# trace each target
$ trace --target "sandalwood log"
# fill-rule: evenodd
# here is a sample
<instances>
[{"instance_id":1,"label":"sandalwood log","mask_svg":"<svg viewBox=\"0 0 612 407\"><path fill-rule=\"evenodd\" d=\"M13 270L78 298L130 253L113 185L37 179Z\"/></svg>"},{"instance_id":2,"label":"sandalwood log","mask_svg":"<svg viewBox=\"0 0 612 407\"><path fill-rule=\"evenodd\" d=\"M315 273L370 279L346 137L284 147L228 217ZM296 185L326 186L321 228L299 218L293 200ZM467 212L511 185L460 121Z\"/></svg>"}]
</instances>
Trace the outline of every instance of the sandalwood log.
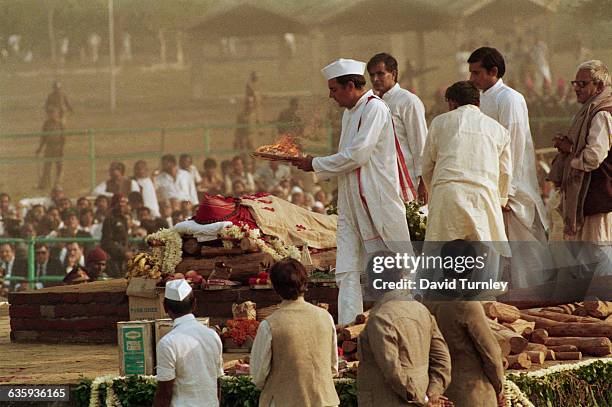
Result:
<instances>
[{"instance_id":1,"label":"sandalwood log","mask_svg":"<svg viewBox=\"0 0 612 407\"><path fill-rule=\"evenodd\" d=\"M187 254L188 255L196 255L200 251L200 247L198 241L194 238L184 238L183 241L182 248L183 252Z\"/></svg>"},{"instance_id":2,"label":"sandalwood log","mask_svg":"<svg viewBox=\"0 0 612 407\"><path fill-rule=\"evenodd\" d=\"M534 351L545 352L549 349L545 345L536 343L528 343L526 348L524 349L527 351Z\"/></svg>"},{"instance_id":3,"label":"sandalwood log","mask_svg":"<svg viewBox=\"0 0 612 407\"><path fill-rule=\"evenodd\" d=\"M547 338L545 342L548 347L562 346L567 345L575 346L577 350L581 352L585 355L602 357L612 353L612 343L609 338L601 337L590 338L586 337L550 337L552 338Z\"/></svg>"},{"instance_id":4,"label":"sandalwood log","mask_svg":"<svg viewBox=\"0 0 612 407\"><path fill-rule=\"evenodd\" d=\"M601 322L601 320L596 318L590 317L585 317L573 315L562 314L557 312L531 310L527 310L523 312L525 312L532 316L546 318L554 321L563 322L581 322L585 323L596 322Z\"/></svg>"},{"instance_id":5,"label":"sandalwood log","mask_svg":"<svg viewBox=\"0 0 612 407\"><path fill-rule=\"evenodd\" d=\"M355 321L356 324L364 324L366 323L369 316L369 310L357 315Z\"/></svg>"},{"instance_id":6,"label":"sandalwood log","mask_svg":"<svg viewBox=\"0 0 612 407\"><path fill-rule=\"evenodd\" d=\"M266 269L271 265L274 264L274 260L270 254L261 252L256 253L250 253L230 256L225 254L221 256L208 258L184 258L176 267L177 272L185 272L189 270L196 270L207 279L217 262L222 262L228 267L232 269L231 275L231 279L235 281L239 281L244 284L248 283L249 278ZM219 248L214 248L208 247L208 249L221 249ZM241 249L231 249L238 250L242 253Z\"/></svg>"},{"instance_id":7,"label":"sandalwood log","mask_svg":"<svg viewBox=\"0 0 612 407\"><path fill-rule=\"evenodd\" d=\"M530 337L530 341L536 343L541 343L541 344L545 343L545 339L548 338L548 332L544 329L535 329L533 333L532 333Z\"/></svg>"},{"instance_id":8,"label":"sandalwood log","mask_svg":"<svg viewBox=\"0 0 612 407\"><path fill-rule=\"evenodd\" d=\"M547 318L540 317L531 315L525 312L521 312L520 317L525 320L532 322L535 322L535 329L547 329L551 327L559 324L559 321L552 320Z\"/></svg>"},{"instance_id":9,"label":"sandalwood log","mask_svg":"<svg viewBox=\"0 0 612 407\"><path fill-rule=\"evenodd\" d=\"M555 356L556 360L580 360L582 357L582 353L580 352L555 352Z\"/></svg>"},{"instance_id":10,"label":"sandalwood log","mask_svg":"<svg viewBox=\"0 0 612 407\"><path fill-rule=\"evenodd\" d=\"M546 353L545 360L556 360L555 352L549 349Z\"/></svg>"},{"instance_id":11,"label":"sandalwood log","mask_svg":"<svg viewBox=\"0 0 612 407\"><path fill-rule=\"evenodd\" d=\"M610 346L594 347L590 347L586 346L588 347L582 347L578 349L585 355L600 357L608 356L612 353L612 349Z\"/></svg>"},{"instance_id":12,"label":"sandalwood log","mask_svg":"<svg viewBox=\"0 0 612 407\"><path fill-rule=\"evenodd\" d=\"M583 305L589 315L598 318L605 318L612 314L612 302L608 301L585 301Z\"/></svg>"},{"instance_id":13,"label":"sandalwood log","mask_svg":"<svg viewBox=\"0 0 612 407\"><path fill-rule=\"evenodd\" d=\"M529 369L532 364L530 357L527 353L523 352L516 355L510 355L507 357L509 364L509 369Z\"/></svg>"},{"instance_id":14,"label":"sandalwood log","mask_svg":"<svg viewBox=\"0 0 612 407\"><path fill-rule=\"evenodd\" d=\"M584 323L570 322L551 327L547 329L550 336L563 337L605 337L612 338L612 324L606 323Z\"/></svg>"},{"instance_id":15,"label":"sandalwood log","mask_svg":"<svg viewBox=\"0 0 612 407\"><path fill-rule=\"evenodd\" d=\"M546 351L529 351L525 353L527 353L532 363L539 364L543 364L545 360L546 355Z\"/></svg>"},{"instance_id":16,"label":"sandalwood log","mask_svg":"<svg viewBox=\"0 0 612 407\"><path fill-rule=\"evenodd\" d=\"M356 351L357 349L357 343L353 341L351 341L345 340L342 344L342 349L345 355L347 355Z\"/></svg>"},{"instance_id":17,"label":"sandalwood log","mask_svg":"<svg viewBox=\"0 0 612 407\"><path fill-rule=\"evenodd\" d=\"M527 321L523 319L518 319L511 323L503 323L502 325L506 327L519 334L523 335L526 330L527 330L529 334L535 329L535 322L531 321Z\"/></svg>"},{"instance_id":18,"label":"sandalwood log","mask_svg":"<svg viewBox=\"0 0 612 407\"><path fill-rule=\"evenodd\" d=\"M233 248L215 247L203 246L201 249L201 256L207 258L217 257L219 256L236 255L243 254L243 250L240 248Z\"/></svg>"},{"instance_id":19,"label":"sandalwood log","mask_svg":"<svg viewBox=\"0 0 612 407\"><path fill-rule=\"evenodd\" d=\"M561 345L557 346L553 346L547 347L551 350L552 350L556 352L574 352L578 351L578 348L574 345Z\"/></svg>"},{"instance_id":20,"label":"sandalwood log","mask_svg":"<svg viewBox=\"0 0 612 407\"><path fill-rule=\"evenodd\" d=\"M341 332L343 340L347 341L348 340L356 340L365 327L365 324L358 324L360 325L355 325L344 328Z\"/></svg>"},{"instance_id":21,"label":"sandalwood log","mask_svg":"<svg viewBox=\"0 0 612 407\"><path fill-rule=\"evenodd\" d=\"M611 314L603 321L607 323L612 323L612 314Z\"/></svg>"},{"instance_id":22,"label":"sandalwood log","mask_svg":"<svg viewBox=\"0 0 612 407\"><path fill-rule=\"evenodd\" d=\"M501 323L505 322L508 323L516 322L515 321L520 318L520 311L514 306L492 301L483 303L485 313L489 318L493 319L498 318L496 319Z\"/></svg>"},{"instance_id":23,"label":"sandalwood log","mask_svg":"<svg viewBox=\"0 0 612 407\"><path fill-rule=\"evenodd\" d=\"M511 347L509 342L504 338L498 337L496 335L496 339L499 345L501 350L502 356L506 357L510 354L511 350Z\"/></svg>"},{"instance_id":24,"label":"sandalwood log","mask_svg":"<svg viewBox=\"0 0 612 407\"><path fill-rule=\"evenodd\" d=\"M499 342L503 341L507 342L510 346L510 354L518 354L522 352L528 345L528 341L520 335L512 331L508 330L502 330L498 331L493 331L494 335Z\"/></svg>"},{"instance_id":25,"label":"sandalwood log","mask_svg":"<svg viewBox=\"0 0 612 407\"><path fill-rule=\"evenodd\" d=\"M553 307L548 307L542 308L542 311L555 312L564 314L568 314L567 309L562 306L551 306Z\"/></svg>"},{"instance_id":26,"label":"sandalwood log","mask_svg":"<svg viewBox=\"0 0 612 407\"><path fill-rule=\"evenodd\" d=\"M588 316L588 312L584 306L579 306L573 311L573 315L580 316L584 316L584 317Z\"/></svg>"}]
</instances>

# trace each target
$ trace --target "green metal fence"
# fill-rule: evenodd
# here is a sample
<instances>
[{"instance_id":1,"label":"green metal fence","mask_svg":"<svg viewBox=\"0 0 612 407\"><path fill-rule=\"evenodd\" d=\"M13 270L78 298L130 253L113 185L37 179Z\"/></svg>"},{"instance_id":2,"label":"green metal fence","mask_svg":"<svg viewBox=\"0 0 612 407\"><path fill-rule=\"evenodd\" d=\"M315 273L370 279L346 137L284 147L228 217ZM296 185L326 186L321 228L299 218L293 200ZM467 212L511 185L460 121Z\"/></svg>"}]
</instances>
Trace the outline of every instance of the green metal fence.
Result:
<instances>
[{"instance_id":1,"label":"green metal fence","mask_svg":"<svg viewBox=\"0 0 612 407\"><path fill-rule=\"evenodd\" d=\"M87 139L87 154L71 155L65 155L60 158L54 157L22 156L0 156L0 166L20 165L62 161L88 161L89 167L89 182L92 190L97 184L96 173L98 161L157 158L168 152L168 145L167 140L170 134L177 134L195 133L200 135L199 148L175 152L177 146L173 145L173 151L178 154L186 153L196 156L247 154L251 152L247 150L223 149L214 147L219 140L211 133L216 130L233 131L239 128L249 128L255 131L271 130L291 123L268 123L258 125L240 124L197 124L177 127L125 128L91 129L66 130L62 131L4 134L0 134L0 140L22 140L33 139L61 134L67 137L82 138ZM158 138L157 148L144 151L121 151L120 144L117 150L121 152L107 154L99 152L97 139L102 136L145 136L149 138L152 133ZM334 140L331 123L326 122L317 131L322 133L319 142L313 142L306 138L305 151L314 154L326 154L335 150Z\"/></svg>"},{"instance_id":2,"label":"green metal fence","mask_svg":"<svg viewBox=\"0 0 612 407\"><path fill-rule=\"evenodd\" d=\"M30 285L30 287L34 288L36 282L61 281L63 280L64 276L43 276L37 277L35 267L35 244L40 243L54 244L57 243L69 243L76 242L82 244L95 243L99 243L101 239L91 238L76 238L34 237L24 239L22 238L0 238L0 244L10 243L11 244L27 244L27 276L12 276L4 279L10 281L27 281ZM130 238L128 242L135 243L139 243L143 242L143 239L137 238Z\"/></svg>"}]
</instances>

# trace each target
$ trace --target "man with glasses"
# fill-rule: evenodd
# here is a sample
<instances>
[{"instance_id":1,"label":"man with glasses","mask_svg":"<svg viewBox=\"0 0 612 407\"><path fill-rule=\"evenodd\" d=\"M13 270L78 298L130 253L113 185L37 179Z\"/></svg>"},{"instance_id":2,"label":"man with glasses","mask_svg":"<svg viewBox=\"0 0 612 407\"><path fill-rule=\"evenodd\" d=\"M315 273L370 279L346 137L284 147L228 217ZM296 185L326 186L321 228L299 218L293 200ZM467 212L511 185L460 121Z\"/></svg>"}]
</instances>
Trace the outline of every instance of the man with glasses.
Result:
<instances>
[{"instance_id":1,"label":"man with glasses","mask_svg":"<svg viewBox=\"0 0 612 407\"><path fill-rule=\"evenodd\" d=\"M37 289L55 285L59 285L59 282L38 281L39 277L52 276L61 276L65 275L61 262L56 258L51 258L49 248L46 243L39 243L35 245L35 264L34 268L37 281L36 284Z\"/></svg>"},{"instance_id":2,"label":"man with glasses","mask_svg":"<svg viewBox=\"0 0 612 407\"><path fill-rule=\"evenodd\" d=\"M539 284L549 279L545 272L552 268L552 259L547 247L547 239L545 231L548 227L547 213L541 197L536 172L534 147L529 125L528 109L523 95L506 85L502 79L506 70L504 58L496 48L482 47L473 52L468 59L470 74L470 80L482 93L480 99L480 110L503 125L510 132L512 167L512 181L508 195L508 203L503 207L506 232L509 241L514 241L512 257L509 264L506 264L502 277L509 277L513 287L525 287Z\"/></svg>"},{"instance_id":3,"label":"man with glasses","mask_svg":"<svg viewBox=\"0 0 612 407\"><path fill-rule=\"evenodd\" d=\"M575 80L571 82L578 101L583 106L576 115L566 135L559 135L552 140L559 153L553 164L549 177L562 191L562 213L564 221L564 239L570 241L586 241L595 243L590 247L596 260L595 274L612 274L612 158L610 154L612 143L612 92L609 68L601 60L592 60L579 64Z\"/></svg>"}]
</instances>

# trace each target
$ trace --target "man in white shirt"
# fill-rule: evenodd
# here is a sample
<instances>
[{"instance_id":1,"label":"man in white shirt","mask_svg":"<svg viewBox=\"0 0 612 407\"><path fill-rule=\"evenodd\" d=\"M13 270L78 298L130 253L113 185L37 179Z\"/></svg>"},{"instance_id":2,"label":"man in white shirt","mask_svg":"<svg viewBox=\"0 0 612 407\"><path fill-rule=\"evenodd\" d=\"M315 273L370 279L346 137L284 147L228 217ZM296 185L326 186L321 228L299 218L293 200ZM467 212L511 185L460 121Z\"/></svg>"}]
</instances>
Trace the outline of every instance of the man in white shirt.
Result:
<instances>
[{"instance_id":1,"label":"man in white shirt","mask_svg":"<svg viewBox=\"0 0 612 407\"><path fill-rule=\"evenodd\" d=\"M149 171L146 161L140 160L134 164L134 179L137 183L140 189L145 207L149 208L150 212L153 217L160 217L159 205L153 181L149 175Z\"/></svg>"},{"instance_id":2,"label":"man in white shirt","mask_svg":"<svg viewBox=\"0 0 612 407\"><path fill-rule=\"evenodd\" d=\"M160 340L156 346L157 364L156 369L158 382L154 402L154 407L219 407L217 380L223 374L222 344L218 335L211 329L203 325L194 318L195 299L190 285L183 279L166 282L164 308L173 321L173 329Z\"/></svg>"},{"instance_id":3,"label":"man in white shirt","mask_svg":"<svg viewBox=\"0 0 612 407\"><path fill-rule=\"evenodd\" d=\"M201 174L195 165L193 165L193 159L191 155L187 154L181 154L179 158L179 167L184 170L188 172L192 178L195 185L199 185L202 180Z\"/></svg>"},{"instance_id":4,"label":"man in white shirt","mask_svg":"<svg viewBox=\"0 0 612 407\"><path fill-rule=\"evenodd\" d=\"M398 80L398 64L394 57L386 53L380 53L373 56L366 65L375 93L385 101L390 108L393 120L395 133L398 139L411 180L418 184L418 199L427 204L427 192L421 177L422 172L421 167L422 154L427 136L427 126L425 116L425 107L418 96L400 87Z\"/></svg>"},{"instance_id":5,"label":"man in white shirt","mask_svg":"<svg viewBox=\"0 0 612 407\"><path fill-rule=\"evenodd\" d=\"M534 146L530 131L527 106L523 95L504 84L502 79L506 70L504 58L498 50L488 47L480 47L469 56L470 81L482 92L480 100L480 111L497 121L509 131L512 162L512 181L508 195L508 202L504 209L504 219L508 240L512 241L513 251L508 270L513 287L517 288L541 284L550 278L545 270L551 270L553 266L547 243L546 230L548 226L547 213L540 194L536 171Z\"/></svg>"},{"instance_id":6,"label":"man in white shirt","mask_svg":"<svg viewBox=\"0 0 612 407\"><path fill-rule=\"evenodd\" d=\"M338 153L329 156L314 158L310 156L295 160L292 164L305 171L313 171L321 180L334 176L338 177L338 211L336 281L339 287L338 308L338 323L343 324L353 321L357 315L363 311L363 300L359 276L365 269L368 255L383 250L412 254L404 204L403 200L409 199L416 194L406 183L407 174L403 173L398 161L397 143L394 135L391 114L387 105L371 91L365 89L365 63L348 59L339 59L321 70L328 81L329 95L342 107L347 108L344 112Z\"/></svg>"},{"instance_id":7,"label":"man in white shirt","mask_svg":"<svg viewBox=\"0 0 612 407\"><path fill-rule=\"evenodd\" d=\"M291 180L291 171L290 167L281 164L277 161L269 161L268 165L262 166L257 172L255 176L255 182L259 191L269 192L279 185L282 180Z\"/></svg>"},{"instance_id":8,"label":"man in white shirt","mask_svg":"<svg viewBox=\"0 0 612 407\"><path fill-rule=\"evenodd\" d=\"M469 82L462 81L456 83L447 89L446 96L450 111L438 116L432 121L423 159L423 179L431 195L426 236L426 241L442 241L465 240L491 242L498 247L498 253L506 257L510 256L509 247L500 243L507 240L501 207L509 201L507 195L511 180L510 138L507 130L494 120L479 111L479 93L475 86ZM465 159L472 156L477 159Z\"/></svg>"},{"instance_id":9,"label":"man in white shirt","mask_svg":"<svg viewBox=\"0 0 612 407\"><path fill-rule=\"evenodd\" d=\"M250 362L251 375L256 386L262 390L259 402L260 407L315 406L330 407L339 405L339 400L334 387L333 378L338 372L338 360L336 330L332 316L325 310L308 303L303 299L308 280L308 273L301 263L293 259L285 259L275 263L270 272L270 277L275 290L283 299L279 309L260 323L253 346Z\"/></svg>"},{"instance_id":10,"label":"man in white shirt","mask_svg":"<svg viewBox=\"0 0 612 407\"><path fill-rule=\"evenodd\" d=\"M177 167L176 159L174 155L168 154L161 157L161 172L155 179L159 200L168 200L189 201L194 205L198 204L197 191L192 178L188 172Z\"/></svg>"}]
</instances>

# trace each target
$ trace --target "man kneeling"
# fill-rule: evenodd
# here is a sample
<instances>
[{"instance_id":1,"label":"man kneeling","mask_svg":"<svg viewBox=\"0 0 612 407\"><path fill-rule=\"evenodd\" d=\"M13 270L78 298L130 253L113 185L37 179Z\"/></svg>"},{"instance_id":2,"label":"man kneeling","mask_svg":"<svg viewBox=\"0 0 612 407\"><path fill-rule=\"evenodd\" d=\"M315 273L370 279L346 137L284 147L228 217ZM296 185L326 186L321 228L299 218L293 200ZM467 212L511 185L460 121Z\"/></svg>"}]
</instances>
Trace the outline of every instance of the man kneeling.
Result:
<instances>
[{"instance_id":1,"label":"man kneeling","mask_svg":"<svg viewBox=\"0 0 612 407\"><path fill-rule=\"evenodd\" d=\"M260 324L251 354L251 372L255 385L263 390L258 404L262 407L330 407L340 405L333 381L333 375L337 374L337 346L335 326L331 315L323 309L307 303L304 299L307 282L307 273L302 264L295 260L287 258L276 263L271 269L270 276L274 289L283 299L279 309Z\"/></svg>"}]
</instances>

